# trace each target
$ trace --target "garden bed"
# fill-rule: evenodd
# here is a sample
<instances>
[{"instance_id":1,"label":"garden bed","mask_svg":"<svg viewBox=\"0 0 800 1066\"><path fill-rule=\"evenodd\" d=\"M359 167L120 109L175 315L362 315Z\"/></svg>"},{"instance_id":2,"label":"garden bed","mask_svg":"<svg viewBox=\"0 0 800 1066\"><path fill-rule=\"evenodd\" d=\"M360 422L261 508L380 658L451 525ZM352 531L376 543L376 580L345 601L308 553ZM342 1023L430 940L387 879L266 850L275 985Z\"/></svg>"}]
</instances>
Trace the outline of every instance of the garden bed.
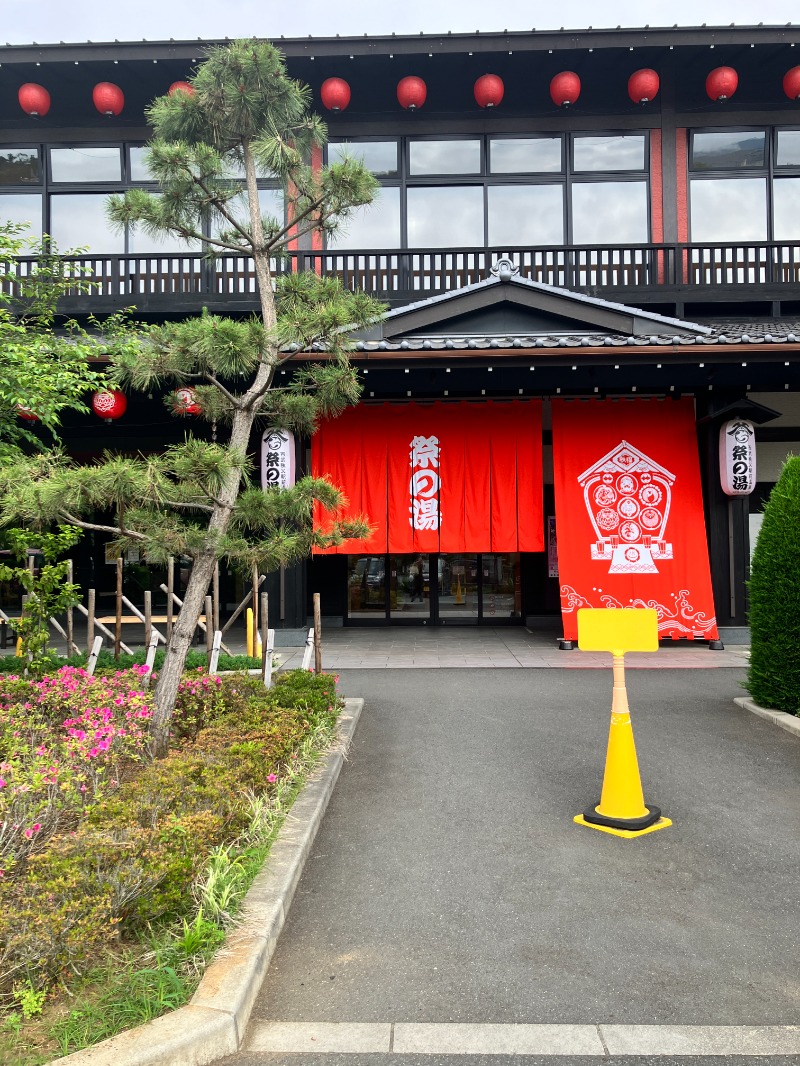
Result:
<instances>
[{"instance_id":1,"label":"garden bed","mask_svg":"<svg viewBox=\"0 0 800 1066\"><path fill-rule=\"evenodd\" d=\"M150 710L140 667L92 678L69 666L39 682L0 676L0 998L0 1061L31 1066L92 1043L181 1005L191 996L206 961L218 947L246 888L263 862L278 824L318 754L329 745L340 709L333 676L294 671L280 675L271 691L245 674L213 679L200 670L184 676L175 715L171 751L164 760L151 761L148 752Z\"/></svg>"}]
</instances>

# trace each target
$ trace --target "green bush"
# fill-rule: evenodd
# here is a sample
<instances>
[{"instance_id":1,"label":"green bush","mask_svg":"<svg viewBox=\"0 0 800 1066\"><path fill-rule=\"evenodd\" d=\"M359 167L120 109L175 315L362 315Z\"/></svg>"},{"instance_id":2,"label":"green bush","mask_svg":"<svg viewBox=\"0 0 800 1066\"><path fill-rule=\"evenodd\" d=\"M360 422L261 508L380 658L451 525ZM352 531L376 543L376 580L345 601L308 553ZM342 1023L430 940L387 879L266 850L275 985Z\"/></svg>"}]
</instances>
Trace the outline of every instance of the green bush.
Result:
<instances>
[{"instance_id":1,"label":"green bush","mask_svg":"<svg viewBox=\"0 0 800 1066\"><path fill-rule=\"evenodd\" d=\"M163 759L132 758L126 767L114 768L113 787L93 791L91 802L71 808L69 818L53 822L50 833L33 836L30 849L0 876L0 1000L23 977L42 989L68 974L84 970L103 949L160 921L189 914L194 906L191 888L215 848L237 840L249 825L253 795L269 795L290 777L295 761L318 726L334 723L343 702L336 696L334 677L298 671L280 675L272 689L265 689L260 679L241 674L215 679L198 670L183 677L176 707L171 752ZM45 702L38 704L37 728L21 737L15 727L9 734L18 746L25 740L32 760L52 746L46 735L66 713L72 719L98 682L89 683L69 669L61 682L5 682L19 700L31 685ZM103 688L127 683L125 674L98 685ZM23 704L11 707L14 716Z\"/></svg>"},{"instance_id":2,"label":"green bush","mask_svg":"<svg viewBox=\"0 0 800 1066\"><path fill-rule=\"evenodd\" d=\"M751 656L747 687L755 701L762 706L800 715L800 456L788 460L767 503L752 562L750 589Z\"/></svg>"}]
</instances>

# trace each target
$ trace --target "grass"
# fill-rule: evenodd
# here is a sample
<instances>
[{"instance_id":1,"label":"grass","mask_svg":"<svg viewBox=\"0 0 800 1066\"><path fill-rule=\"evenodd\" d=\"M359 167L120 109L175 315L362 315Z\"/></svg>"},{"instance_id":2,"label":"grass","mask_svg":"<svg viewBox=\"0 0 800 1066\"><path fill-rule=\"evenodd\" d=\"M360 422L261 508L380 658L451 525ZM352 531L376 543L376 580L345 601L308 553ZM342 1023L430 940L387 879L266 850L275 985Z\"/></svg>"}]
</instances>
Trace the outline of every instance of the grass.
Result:
<instances>
[{"instance_id":1,"label":"grass","mask_svg":"<svg viewBox=\"0 0 800 1066\"><path fill-rule=\"evenodd\" d=\"M272 844L287 813L309 774L335 737L335 724L324 722L315 727L303 741L291 770L269 794L248 796L248 824L237 840L215 848L192 887L193 913L179 921L148 929L137 941L106 955L102 962L45 1005L40 1016L25 1019L19 1010L7 1015L0 1029L0 1061L6 1066L40 1066L57 1055L67 1055L174 1010L188 1002L197 987L206 966L233 927L247 891L268 856Z\"/></svg>"},{"instance_id":2,"label":"grass","mask_svg":"<svg viewBox=\"0 0 800 1066\"><path fill-rule=\"evenodd\" d=\"M127 669L134 665L144 664L147 654L143 649L132 655L121 653L119 659L115 660L112 651L104 650L99 654L96 671L98 674ZM261 659L245 655L228 655L221 652L217 666L219 671L237 671L261 668ZM24 660L14 654L0 655L0 673L20 673L24 666ZM185 667L187 671L207 666L208 660L206 650L190 649L187 656ZM86 665L87 657L84 653L70 657L54 656L52 670L68 665L82 667ZM165 654L162 649L156 652L154 667L157 671L163 663Z\"/></svg>"}]
</instances>

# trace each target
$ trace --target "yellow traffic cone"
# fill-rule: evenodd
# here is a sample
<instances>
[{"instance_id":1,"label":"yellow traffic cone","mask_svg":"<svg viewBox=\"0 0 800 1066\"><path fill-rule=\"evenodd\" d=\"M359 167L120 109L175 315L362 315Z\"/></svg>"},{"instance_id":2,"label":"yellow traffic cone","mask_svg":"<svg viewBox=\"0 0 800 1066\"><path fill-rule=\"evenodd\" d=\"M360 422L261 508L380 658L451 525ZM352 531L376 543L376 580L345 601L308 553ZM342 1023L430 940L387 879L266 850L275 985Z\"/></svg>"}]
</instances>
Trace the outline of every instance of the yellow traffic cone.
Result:
<instances>
[{"instance_id":1,"label":"yellow traffic cone","mask_svg":"<svg viewBox=\"0 0 800 1066\"><path fill-rule=\"evenodd\" d=\"M460 578L460 574L457 580L457 584L456 595L454 603L457 605L464 605L464 600Z\"/></svg>"},{"instance_id":2,"label":"yellow traffic cone","mask_svg":"<svg viewBox=\"0 0 800 1066\"><path fill-rule=\"evenodd\" d=\"M660 807L645 805L624 679L624 654L613 654L613 671L614 681L611 718L602 790L600 802L596 807L590 808L574 818L574 822L619 836L629 838L658 830L672 824L668 818L662 816Z\"/></svg>"}]
</instances>

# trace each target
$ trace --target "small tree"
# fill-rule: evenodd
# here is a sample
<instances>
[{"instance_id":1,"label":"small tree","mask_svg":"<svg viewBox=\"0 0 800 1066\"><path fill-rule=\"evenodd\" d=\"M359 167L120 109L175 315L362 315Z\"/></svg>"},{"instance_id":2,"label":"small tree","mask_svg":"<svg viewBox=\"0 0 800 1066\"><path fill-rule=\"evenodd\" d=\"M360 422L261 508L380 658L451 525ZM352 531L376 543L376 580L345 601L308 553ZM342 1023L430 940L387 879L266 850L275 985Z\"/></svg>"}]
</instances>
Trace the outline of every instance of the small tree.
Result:
<instances>
[{"instance_id":1,"label":"small tree","mask_svg":"<svg viewBox=\"0 0 800 1066\"><path fill-rule=\"evenodd\" d=\"M50 241L47 246L26 236L24 226L0 223L0 401L0 462L18 456L21 447L42 447L39 437L29 431L18 416L20 407L34 413L40 425L54 433L59 425L61 412L66 409L86 411L86 392L99 387L103 376L88 362L124 342L127 335L124 316L112 316L102 327L96 322L91 333L74 321L58 315L57 304L61 297L72 292L91 289L92 281L73 268L68 269ZM31 269L20 269L20 257L25 257Z\"/></svg>"},{"instance_id":2,"label":"small tree","mask_svg":"<svg viewBox=\"0 0 800 1066\"><path fill-rule=\"evenodd\" d=\"M96 466L77 466L56 451L0 476L5 518L28 523L62 521L113 534L118 545L142 548L151 563L180 553L194 560L184 599L154 692L154 751L161 756L167 751L170 720L185 659L217 560L224 557L248 569L255 563L269 570L307 556L312 548L367 535L365 522L335 523L326 535L314 529L315 504L335 510L342 496L328 481L304 477L290 490L265 492L250 483L249 441L256 421L310 435L320 417L337 414L360 396L359 378L347 359L347 329L373 322L383 307L364 294L345 291L336 280L311 273L273 277L273 266L289 242L311 232L331 235L352 210L371 201L377 183L361 164L351 160L314 170L309 164L312 151L325 141L325 125L308 111L309 90L287 76L280 54L269 44L252 40L215 48L190 80L192 90L156 99L148 113L155 132L146 159L161 188L158 195L135 189L110 201L110 216L117 225L140 225L153 236L166 234L204 243L210 257L232 252L252 259L261 314L243 322L205 314L149 330L138 350L115 353L110 372L113 382L144 391L193 383L205 418L229 428L224 444L188 437L161 455L136 458L108 456ZM269 177L286 191L290 221L261 216L258 177ZM324 362L292 374L285 385L275 385L275 374L297 349L307 351L315 344L326 353ZM100 510L113 515L109 522L97 522Z\"/></svg>"},{"instance_id":3,"label":"small tree","mask_svg":"<svg viewBox=\"0 0 800 1066\"><path fill-rule=\"evenodd\" d=\"M751 652L747 686L752 696L760 705L800 716L800 457L792 457L787 462L767 502L753 557L750 584L750 604Z\"/></svg>"},{"instance_id":4,"label":"small tree","mask_svg":"<svg viewBox=\"0 0 800 1066\"><path fill-rule=\"evenodd\" d=\"M21 652L26 661L26 671L41 673L55 662L55 656L49 652L49 619L79 602L79 586L68 582L69 561L58 559L80 540L81 530L62 525L57 533L32 533L28 530L12 529L4 531L2 538L19 565L12 566L0 561L0 581L16 580L22 587L26 595L20 618L10 623L21 641ZM36 551L44 560L38 572L28 566L30 549Z\"/></svg>"}]
</instances>

